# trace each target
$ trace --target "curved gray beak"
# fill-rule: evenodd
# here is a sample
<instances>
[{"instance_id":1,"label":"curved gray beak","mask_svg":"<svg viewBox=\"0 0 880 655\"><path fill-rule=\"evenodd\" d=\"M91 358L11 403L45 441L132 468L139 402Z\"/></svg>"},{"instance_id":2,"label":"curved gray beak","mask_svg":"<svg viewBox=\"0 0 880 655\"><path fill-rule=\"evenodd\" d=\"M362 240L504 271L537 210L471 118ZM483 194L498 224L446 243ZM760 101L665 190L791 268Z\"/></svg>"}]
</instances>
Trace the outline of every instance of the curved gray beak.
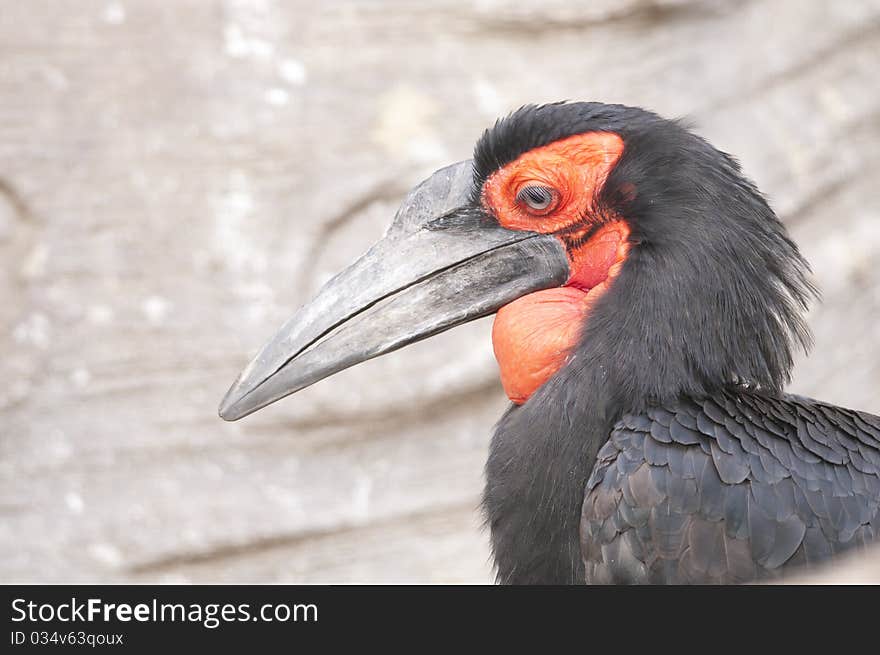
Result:
<instances>
[{"instance_id":1,"label":"curved gray beak","mask_svg":"<svg viewBox=\"0 0 880 655\"><path fill-rule=\"evenodd\" d=\"M469 159L438 171L408 194L386 235L349 267L334 277L278 331L240 375L222 401L218 412L224 420L237 420L281 398L351 366L483 316L528 293L565 284L569 272L567 259L561 243L552 236L502 229L471 203L472 163Z\"/></svg>"}]
</instances>

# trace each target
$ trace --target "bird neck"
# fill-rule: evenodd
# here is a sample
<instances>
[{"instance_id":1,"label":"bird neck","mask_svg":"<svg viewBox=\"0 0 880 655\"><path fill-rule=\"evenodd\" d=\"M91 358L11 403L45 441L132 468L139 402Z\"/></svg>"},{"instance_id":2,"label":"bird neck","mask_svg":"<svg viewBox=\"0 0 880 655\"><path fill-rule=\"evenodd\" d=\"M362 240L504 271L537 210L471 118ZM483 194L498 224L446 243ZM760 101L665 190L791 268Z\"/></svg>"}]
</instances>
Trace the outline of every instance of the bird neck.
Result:
<instances>
[{"instance_id":1,"label":"bird neck","mask_svg":"<svg viewBox=\"0 0 880 655\"><path fill-rule=\"evenodd\" d=\"M525 404L511 406L496 426L486 467L486 485L483 500L499 582L506 584L580 584L585 582L579 536L580 510L587 480L595 464L597 454L619 413L601 386L599 369L585 377L568 365L534 393Z\"/></svg>"}]
</instances>

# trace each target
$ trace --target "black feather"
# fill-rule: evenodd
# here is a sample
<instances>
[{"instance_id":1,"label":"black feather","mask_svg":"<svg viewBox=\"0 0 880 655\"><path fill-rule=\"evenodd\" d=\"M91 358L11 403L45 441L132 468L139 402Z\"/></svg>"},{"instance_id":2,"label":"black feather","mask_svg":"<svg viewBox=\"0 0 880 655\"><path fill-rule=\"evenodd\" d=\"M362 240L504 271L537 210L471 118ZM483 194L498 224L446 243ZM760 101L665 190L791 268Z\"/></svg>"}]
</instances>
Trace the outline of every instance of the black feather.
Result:
<instances>
[{"instance_id":1,"label":"black feather","mask_svg":"<svg viewBox=\"0 0 880 655\"><path fill-rule=\"evenodd\" d=\"M850 459L841 465L819 458L801 446L799 452L808 458L801 460L790 446L803 443L805 437L810 446L822 445L826 458L837 461L841 452L858 458L860 465L871 465L859 452L864 447L873 455L877 450L862 441L873 438L854 429L851 421L845 431L832 409L802 397L788 396L761 397L756 391L728 390L712 400L712 417L704 416L713 426L709 457L697 446L655 441L650 433L637 451L630 446L620 451L617 458L643 459L631 474L613 479L624 491L619 494L618 521L614 535L607 529L602 536L612 540L630 539L639 542L643 568L629 564L619 579L613 569L607 569L610 581L699 583L740 582L775 575L794 568L813 565L850 548L861 547L874 536L873 521L880 521L880 466L862 474ZM771 399L777 428L782 434L771 434L753 423L763 419L754 409ZM761 434L761 441L753 440L760 454L748 453L741 445L755 434ZM681 554L676 570L651 558L673 558ZM582 522L592 521L586 510L594 493L586 494ZM787 466L773 455L781 452L794 467ZM636 531L636 523L642 528L646 520L650 524L648 533ZM678 416L677 403L667 407L668 413ZM854 450L843 445L851 440L858 446ZM651 460L664 461L665 465L650 465ZM633 579L634 570L645 577ZM583 552L600 553L591 547Z\"/></svg>"}]
</instances>

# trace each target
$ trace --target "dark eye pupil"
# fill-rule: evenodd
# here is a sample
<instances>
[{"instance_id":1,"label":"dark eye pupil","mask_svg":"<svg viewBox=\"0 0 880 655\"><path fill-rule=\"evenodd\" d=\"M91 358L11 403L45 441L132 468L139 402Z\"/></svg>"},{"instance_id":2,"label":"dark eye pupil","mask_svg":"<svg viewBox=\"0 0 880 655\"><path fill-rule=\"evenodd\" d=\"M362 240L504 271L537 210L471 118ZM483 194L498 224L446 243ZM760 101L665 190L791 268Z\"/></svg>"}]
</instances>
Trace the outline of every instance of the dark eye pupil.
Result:
<instances>
[{"instance_id":1,"label":"dark eye pupil","mask_svg":"<svg viewBox=\"0 0 880 655\"><path fill-rule=\"evenodd\" d=\"M539 186L529 186L522 188L518 195L518 200L529 207L536 210L543 210L550 206L553 199L553 194L551 190L545 187Z\"/></svg>"}]
</instances>

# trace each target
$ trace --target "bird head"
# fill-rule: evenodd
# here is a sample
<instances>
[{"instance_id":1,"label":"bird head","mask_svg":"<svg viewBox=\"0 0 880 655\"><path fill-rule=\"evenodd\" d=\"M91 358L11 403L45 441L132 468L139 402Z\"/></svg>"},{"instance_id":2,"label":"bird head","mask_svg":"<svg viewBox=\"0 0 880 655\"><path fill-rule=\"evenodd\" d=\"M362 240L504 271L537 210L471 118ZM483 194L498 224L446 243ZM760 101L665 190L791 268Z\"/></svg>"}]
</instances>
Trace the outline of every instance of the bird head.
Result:
<instances>
[{"instance_id":1,"label":"bird head","mask_svg":"<svg viewBox=\"0 0 880 655\"><path fill-rule=\"evenodd\" d=\"M233 421L348 367L497 311L492 338L504 388L513 403L525 403L563 370L588 373L592 384L604 385L622 403L628 398L633 406L684 393L705 393L723 385L744 383L776 391L788 378L795 343L807 346L810 337L802 315L814 290L807 278L808 267L782 225L756 188L742 176L737 163L679 124L638 108L596 103L561 103L521 108L485 132L476 145L474 158L439 170L408 194L383 238L329 282L276 333L239 376L221 403L220 416Z\"/></svg>"}]
</instances>

